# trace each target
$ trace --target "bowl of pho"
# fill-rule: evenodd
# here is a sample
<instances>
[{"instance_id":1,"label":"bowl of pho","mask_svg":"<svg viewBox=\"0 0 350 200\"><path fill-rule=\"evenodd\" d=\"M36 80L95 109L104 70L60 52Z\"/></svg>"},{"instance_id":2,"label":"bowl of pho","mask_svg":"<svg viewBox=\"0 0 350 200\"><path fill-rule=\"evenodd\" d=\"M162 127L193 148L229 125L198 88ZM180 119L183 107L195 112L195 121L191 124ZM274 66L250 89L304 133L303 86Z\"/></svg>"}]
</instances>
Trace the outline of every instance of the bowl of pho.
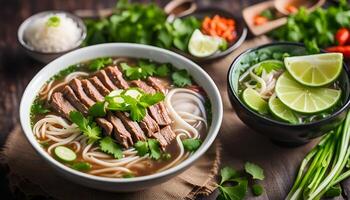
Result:
<instances>
[{"instance_id":1,"label":"bowl of pho","mask_svg":"<svg viewBox=\"0 0 350 200\"><path fill-rule=\"evenodd\" d=\"M138 191L165 182L191 166L212 144L220 127L223 113L222 102L218 89L210 77L198 65L178 54L159 48L139 44L111 43L92 46L73 51L49 63L34 77L25 90L20 107L20 118L22 127L28 140L40 156L65 177L79 184L98 189L117 192Z\"/></svg>"},{"instance_id":2,"label":"bowl of pho","mask_svg":"<svg viewBox=\"0 0 350 200\"><path fill-rule=\"evenodd\" d=\"M343 62L342 54L332 53L309 54L304 45L296 43L273 43L261 46L246 51L236 58L231 65L228 75L228 91L231 103L235 109L238 116L243 122L253 129L269 137L280 144L293 146L306 143L312 139L327 133L335 127L344 119L346 110L349 106L349 70Z\"/></svg>"}]
</instances>

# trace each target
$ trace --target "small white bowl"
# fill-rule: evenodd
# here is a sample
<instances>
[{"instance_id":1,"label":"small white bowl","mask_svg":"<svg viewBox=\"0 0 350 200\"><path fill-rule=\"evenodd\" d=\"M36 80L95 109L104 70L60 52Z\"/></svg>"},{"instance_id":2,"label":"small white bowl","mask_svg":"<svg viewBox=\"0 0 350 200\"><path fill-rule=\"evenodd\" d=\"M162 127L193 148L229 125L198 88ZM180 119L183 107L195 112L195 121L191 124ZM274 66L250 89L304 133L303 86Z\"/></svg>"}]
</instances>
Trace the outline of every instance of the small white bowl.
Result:
<instances>
[{"instance_id":1,"label":"small white bowl","mask_svg":"<svg viewBox=\"0 0 350 200\"><path fill-rule=\"evenodd\" d=\"M21 45L27 54L31 57L43 63L47 63L64 54L68 52L78 48L82 43L84 40L86 36L86 27L82 19L68 12L55 10L56 11L46 11L35 14L25 20L19 27L17 34L18 40ZM36 50L28 44L27 43L24 38L24 33L27 28L33 21L37 19L51 14L64 14L71 19L76 22L78 26L81 30L81 35L79 39L73 46L71 49L59 52L43 52Z\"/></svg>"},{"instance_id":2,"label":"small white bowl","mask_svg":"<svg viewBox=\"0 0 350 200\"><path fill-rule=\"evenodd\" d=\"M222 121L223 113L223 109L221 97L218 89L213 81L210 77L203 69L193 62L186 58L173 52L155 47L145 45L124 43L111 43L92 46L79 49L64 55L45 66L31 81L23 94L20 106L20 121L26 137L30 143L42 158L64 177L79 184L89 187L102 190L117 192L123 192L136 191L151 187L164 182L179 174L192 165L198 158L204 154L214 141L218 133ZM181 69L185 69L191 74L193 78L206 92L211 102L212 108L212 122L206 137L201 146L193 155L178 165L164 171L150 175L139 177L123 179L121 178L111 178L95 176L74 170L57 161L53 158L40 146L35 137L32 130L30 120L30 109L33 101L41 88L49 79L60 71L73 64L99 57L108 57L116 56L151 59L151 60L162 63L170 63L175 67Z\"/></svg>"}]
</instances>

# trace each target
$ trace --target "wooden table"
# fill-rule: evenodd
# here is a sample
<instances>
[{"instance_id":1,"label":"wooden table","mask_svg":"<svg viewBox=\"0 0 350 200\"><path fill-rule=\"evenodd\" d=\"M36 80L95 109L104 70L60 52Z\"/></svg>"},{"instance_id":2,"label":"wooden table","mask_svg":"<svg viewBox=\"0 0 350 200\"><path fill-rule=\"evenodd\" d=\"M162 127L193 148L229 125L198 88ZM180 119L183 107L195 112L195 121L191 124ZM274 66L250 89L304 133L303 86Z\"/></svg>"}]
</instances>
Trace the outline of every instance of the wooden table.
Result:
<instances>
[{"instance_id":1,"label":"wooden table","mask_svg":"<svg viewBox=\"0 0 350 200\"><path fill-rule=\"evenodd\" d=\"M5 1L1 1L0 14L0 107L0 147L3 145L10 131L19 120L18 116L19 104L22 94L26 86L31 79L44 65L33 60L26 56L17 41L17 28L23 20L33 14L41 11L54 9L72 11L76 9L91 8L95 9L113 7L116 0L78 0L74 1L70 0L11 0ZM282 199L288 191L293 181L296 169L301 160L312 146L312 144L297 148L289 149L279 147L273 144L266 138L256 133L248 128L238 120L228 101L226 90L226 74L232 57L201 65L208 71L220 89L224 103L225 117L219 136L223 144L224 149L223 151L224 157L223 164L234 166L240 170L244 162L249 161L258 163L264 167L267 179L263 182L266 189L266 194L254 199ZM247 6L262 1L260 0L198 0L199 6L209 6L214 5L225 9L233 13L241 13L242 9ZM0 171L0 194L4 194L1 199L6 199L12 197L7 188L7 182L5 176L7 171L6 166L1 166ZM156 0L156 2L163 6L167 1ZM214 194L207 199L215 199L215 194ZM350 187L350 185L343 185L345 189ZM338 199L348 199L345 196ZM143 2L151 2L149 1L143 0Z\"/></svg>"}]
</instances>

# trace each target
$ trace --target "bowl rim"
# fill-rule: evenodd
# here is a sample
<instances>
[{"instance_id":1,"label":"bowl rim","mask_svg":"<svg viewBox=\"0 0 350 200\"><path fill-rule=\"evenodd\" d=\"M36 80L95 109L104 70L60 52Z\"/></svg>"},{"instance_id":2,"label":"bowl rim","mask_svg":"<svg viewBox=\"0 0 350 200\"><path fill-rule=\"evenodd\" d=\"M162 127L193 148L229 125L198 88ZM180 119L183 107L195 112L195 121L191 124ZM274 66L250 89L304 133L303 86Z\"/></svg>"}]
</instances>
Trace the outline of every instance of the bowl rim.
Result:
<instances>
[{"instance_id":1,"label":"bowl rim","mask_svg":"<svg viewBox=\"0 0 350 200\"><path fill-rule=\"evenodd\" d=\"M85 39L87 35L87 29L85 25L85 24L81 18L74 14L66 11L60 10L47 10L49 11L44 11L36 13L37 14L32 15L23 21L20 25L17 32L17 39L21 46L27 50L36 53L46 55L50 55L63 54L73 50L77 48L82 44ZM24 35L25 32L28 27L29 24L33 22L36 19L43 16L49 15L50 14L64 14L68 17L75 21L82 32L80 37L72 47L68 49L63 51L53 52L43 52L35 49L25 42Z\"/></svg>"},{"instance_id":2,"label":"bowl rim","mask_svg":"<svg viewBox=\"0 0 350 200\"><path fill-rule=\"evenodd\" d=\"M20 120L21 126L27 139L36 152L49 163L69 174L75 176L93 181L112 183L131 183L154 180L170 176L182 171L191 165L207 151L217 137L222 122L223 114L223 106L221 96L219 90L214 82L208 74L198 65L189 59L168 50L152 46L132 43L105 43L82 48L70 52L56 59L45 66L34 76L25 89L21 99L19 112L20 114ZM113 47L122 49L129 48L127 47L142 49L145 51L151 51L154 53L162 54L183 61L193 68L203 76L213 90L211 91L214 102L210 103L217 106L217 113L216 124L212 123L205 139L200 148L184 161L175 166L163 171L153 174L144 176L129 178L111 178L92 175L72 169L56 160L45 151L39 144L34 135L31 126L25 123L28 119L29 116L25 115L26 110L30 109L31 103L26 103L26 97L31 93L30 89L41 87L43 84L35 80L48 72L48 69L55 67L56 64L70 56L75 54L78 55L82 52L86 53L88 51L95 51L101 48L109 48L107 47L114 48ZM133 58L133 55L129 56Z\"/></svg>"},{"instance_id":3,"label":"bowl rim","mask_svg":"<svg viewBox=\"0 0 350 200\"><path fill-rule=\"evenodd\" d=\"M350 107L350 93L345 103L338 109L338 110L327 117L313 122L301 124L291 124L289 123L276 120L260 115L248 108L240 99L237 93L234 91L233 86L233 82L231 74L232 74L234 67L237 63L241 57L248 53L262 49L268 47L278 45L284 45L297 46L306 48L304 44L303 43L291 42L273 42L271 43L264 44L256 47L250 48L246 50L241 53L234 59L230 65L227 75L227 79L228 89L229 91L237 102L248 112L253 115L257 118L264 121L275 125L288 127L291 128L306 128L316 126L324 123L334 118ZM350 73L345 63L343 63L343 69L348 76L347 77L350 77ZM321 53L324 53L327 52L322 49L321 48ZM348 79L350 83L350 78L348 78Z\"/></svg>"}]
</instances>

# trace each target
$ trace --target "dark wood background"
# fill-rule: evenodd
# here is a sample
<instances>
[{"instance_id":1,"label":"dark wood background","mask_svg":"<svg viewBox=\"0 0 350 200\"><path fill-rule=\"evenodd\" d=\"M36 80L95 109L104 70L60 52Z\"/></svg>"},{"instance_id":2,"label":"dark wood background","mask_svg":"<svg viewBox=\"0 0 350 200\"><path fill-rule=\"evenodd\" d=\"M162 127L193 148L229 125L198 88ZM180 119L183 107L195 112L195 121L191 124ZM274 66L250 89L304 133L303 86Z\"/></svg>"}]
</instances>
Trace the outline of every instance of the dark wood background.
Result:
<instances>
[{"instance_id":1,"label":"dark wood background","mask_svg":"<svg viewBox=\"0 0 350 200\"><path fill-rule=\"evenodd\" d=\"M21 0L0 0L0 148L3 146L10 131L19 120L18 113L20 99L25 88L31 79L44 65L33 60L26 56L24 52L20 47L17 41L17 29L22 21L33 14L42 11L55 9L60 10L73 11L77 9L96 9L114 7L116 0ZM236 127L232 127L228 132L246 132L246 134L240 135L233 143L233 137L228 134L220 136L224 141L224 146L232 145L236 147L228 150L224 149L224 153L234 155L238 160L227 161L223 161L227 164L240 165L245 161L251 160L263 163L264 167L274 169L275 165L284 167L287 169L273 170L267 170L267 175L272 178L264 184L268 193L258 199L278 199L284 196L293 180L293 175L299 163L309 148L287 150L275 146L267 139L255 133L240 123ZM221 7L239 16L243 8L263 0L197 0L200 7L211 6ZM10 199L15 197L9 191L7 185L7 181L5 177L8 170L5 166L0 166L0 199ZM226 85L226 81L219 77L226 77L227 65L222 70L216 74L210 73L217 84L222 85ZM223 94L225 109L228 109L224 116L234 120L232 117L231 107L229 106L226 94ZM204 69L213 73L214 65L221 64L213 62L203 65ZM157 0L155 1L163 7L168 1L166 0ZM223 124L223 128L233 126L227 120ZM238 147L243 144L246 145L244 149L250 149L248 152ZM285 155L282 161L280 153ZM338 199L347 199L345 192L343 198ZM343 185L344 187L350 189L349 185ZM142 0L142 2L151 2L146 0ZM296 154L298 159L293 159ZM250 34L248 38L253 38Z\"/></svg>"}]
</instances>

